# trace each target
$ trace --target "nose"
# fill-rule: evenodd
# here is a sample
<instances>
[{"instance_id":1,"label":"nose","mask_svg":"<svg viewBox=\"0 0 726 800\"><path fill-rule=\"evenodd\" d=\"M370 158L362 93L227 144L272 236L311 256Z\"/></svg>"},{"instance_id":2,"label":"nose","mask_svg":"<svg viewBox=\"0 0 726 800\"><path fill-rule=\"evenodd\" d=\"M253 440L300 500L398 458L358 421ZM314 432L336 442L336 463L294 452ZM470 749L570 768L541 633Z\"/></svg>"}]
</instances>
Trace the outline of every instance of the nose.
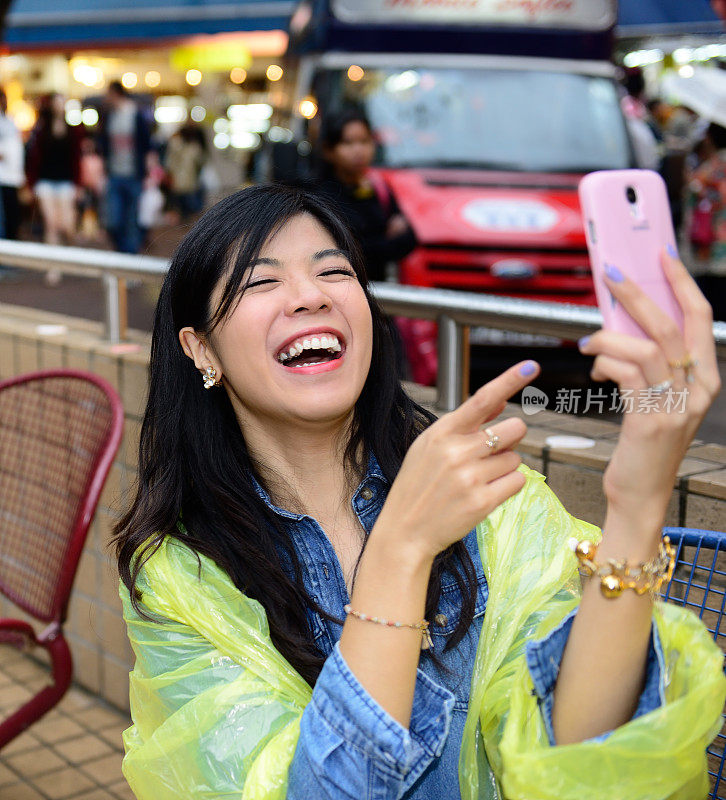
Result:
<instances>
[{"instance_id":1,"label":"nose","mask_svg":"<svg viewBox=\"0 0 726 800\"><path fill-rule=\"evenodd\" d=\"M287 315L295 315L307 313L316 313L320 311L329 311L332 307L332 302L324 287L313 280L305 278L290 284L290 288L286 311Z\"/></svg>"}]
</instances>

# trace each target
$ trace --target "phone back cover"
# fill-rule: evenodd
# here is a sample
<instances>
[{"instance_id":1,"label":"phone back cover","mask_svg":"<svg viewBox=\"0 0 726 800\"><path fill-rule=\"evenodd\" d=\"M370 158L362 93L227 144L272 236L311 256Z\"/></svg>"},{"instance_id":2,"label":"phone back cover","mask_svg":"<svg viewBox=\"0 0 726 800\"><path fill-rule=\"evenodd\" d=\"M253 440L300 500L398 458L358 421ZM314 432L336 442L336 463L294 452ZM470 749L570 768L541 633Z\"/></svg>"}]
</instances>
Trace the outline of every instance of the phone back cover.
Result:
<instances>
[{"instance_id":1,"label":"phone back cover","mask_svg":"<svg viewBox=\"0 0 726 800\"><path fill-rule=\"evenodd\" d=\"M610 293L603 279L603 272L607 264L615 266L627 277L635 281L683 330L683 313L661 268L661 252L668 244L675 248L676 244L664 182L657 173L647 170L596 171L585 176L580 183L579 190L598 305L603 315L605 328L632 335L643 337L647 335ZM638 199L634 208L627 200L626 191L630 185L635 189Z\"/></svg>"}]
</instances>

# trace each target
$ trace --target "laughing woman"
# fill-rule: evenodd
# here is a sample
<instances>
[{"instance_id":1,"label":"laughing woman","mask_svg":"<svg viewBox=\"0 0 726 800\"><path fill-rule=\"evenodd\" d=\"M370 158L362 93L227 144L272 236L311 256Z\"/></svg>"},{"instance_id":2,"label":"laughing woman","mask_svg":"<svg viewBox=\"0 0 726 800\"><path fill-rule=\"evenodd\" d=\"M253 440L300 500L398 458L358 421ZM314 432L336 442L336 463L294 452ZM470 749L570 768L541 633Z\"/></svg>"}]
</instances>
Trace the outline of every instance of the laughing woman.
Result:
<instances>
[{"instance_id":1,"label":"laughing woman","mask_svg":"<svg viewBox=\"0 0 726 800\"><path fill-rule=\"evenodd\" d=\"M395 378L394 354L387 325L367 286L359 251L350 234L324 201L294 189L257 186L228 197L206 214L180 244L162 289L153 334L150 393L141 435L139 484L134 502L116 530L125 617L137 662L130 679L133 726L125 734L124 774L140 800L239 798L273 800L508 798L696 798L706 793L705 747L717 730L725 692L720 655L695 617L672 607L653 606L652 594L668 577L670 554L659 539L677 467L719 386L707 305L680 262L664 254L665 271L686 314L684 335L627 279L611 280L611 291L653 337L651 342L599 330L582 348L595 357L594 376L639 391L668 379L689 390L686 413L626 414L604 482L607 510L603 531L568 515L538 473L524 467L513 450L526 432L519 418L493 422L509 399L539 373L535 362L518 363L438 421L408 398ZM632 590L608 591L612 578L589 577L580 591L578 557L585 569L613 558L649 564ZM568 542L582 540L576 557Z\"/></svg>"}]
</instances>

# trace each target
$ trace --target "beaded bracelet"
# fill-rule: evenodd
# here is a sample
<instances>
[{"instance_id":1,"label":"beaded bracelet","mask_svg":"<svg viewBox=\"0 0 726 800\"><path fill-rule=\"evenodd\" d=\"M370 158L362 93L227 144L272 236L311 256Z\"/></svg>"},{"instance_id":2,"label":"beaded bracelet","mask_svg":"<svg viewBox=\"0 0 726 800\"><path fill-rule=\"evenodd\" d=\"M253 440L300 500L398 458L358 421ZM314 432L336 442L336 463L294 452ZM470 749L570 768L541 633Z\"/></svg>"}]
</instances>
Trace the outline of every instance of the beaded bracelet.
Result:
<instances>
[{"instance_id":1,"label":"beaded bracelet","mask_svg":"<svg viewBox=\"0 0 726 800\"><path fill-rule=\"evenodd\" d=\"M426 650L433 647L433 643L429 629L429 622L426 620L416 623L407 623L389 620L375 616L372 616L353 610L350 604L345 604L344 609L345 613L354 617L362 621L366 621L389 627L400 628L409 628L419 630L422 635L422 640L421 649Z\"/></svg>"},{"instance_id":2,"label":"beaded bracelet","mask_svg":"<svg viewBox=\"0 0 726 800\"><path fill-rule=\"evenodd\" d=\"M607 559L605 563L599 564L594 561L598 545L588 540L571 540L572 548L579 562L581 574L588 576L599 575L601 592L607 599L617 598L627 589L633 589L639 596L649 592L653 595L660 591L662 586L669 583L673 574L675 563L675 549L666 535L660 542L658 555L653 559L631 567L626 560Z\"/></svg>"}]
</instances>

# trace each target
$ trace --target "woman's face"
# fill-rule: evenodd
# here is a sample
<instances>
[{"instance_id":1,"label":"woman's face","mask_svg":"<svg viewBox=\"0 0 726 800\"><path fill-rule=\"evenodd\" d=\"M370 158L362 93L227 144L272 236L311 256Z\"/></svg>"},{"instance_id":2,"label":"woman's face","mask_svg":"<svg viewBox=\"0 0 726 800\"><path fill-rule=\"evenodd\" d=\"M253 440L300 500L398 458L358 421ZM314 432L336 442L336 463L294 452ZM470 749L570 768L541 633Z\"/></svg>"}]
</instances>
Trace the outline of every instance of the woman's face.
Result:
<instances>
[{"instance_id":1,"label":"woman's face","mask_svg":"<svg viewBox=\"0 0 726 800\"><path fill-rule=\"evenodd\" d=\"M344 177L362 177L370 166L373 160L375 152L375 142L370 131L364 123L359 121L351 121L344 126L341 139L336 145L326 150L326 156L338 174Z\"/></svg>"},{"instance_id":2,"label":"woman's face","mask_svg":"<svg viewBox=\"0 0 726 800\"><path fill-rule=\"evenodd\" d=\"M312 216L305 214L293 218L263 246L247 287L235 308L209 336L210 353L216 360L237 416L243 426L247 421L272 422L277 424L343 421L348 418L363 388L370 366L372 347L372 319L367 299L348 259L325 228ZM213 307L217 308L223 288L218 285L212 298Z\"/></svg>"}]
</instances>

